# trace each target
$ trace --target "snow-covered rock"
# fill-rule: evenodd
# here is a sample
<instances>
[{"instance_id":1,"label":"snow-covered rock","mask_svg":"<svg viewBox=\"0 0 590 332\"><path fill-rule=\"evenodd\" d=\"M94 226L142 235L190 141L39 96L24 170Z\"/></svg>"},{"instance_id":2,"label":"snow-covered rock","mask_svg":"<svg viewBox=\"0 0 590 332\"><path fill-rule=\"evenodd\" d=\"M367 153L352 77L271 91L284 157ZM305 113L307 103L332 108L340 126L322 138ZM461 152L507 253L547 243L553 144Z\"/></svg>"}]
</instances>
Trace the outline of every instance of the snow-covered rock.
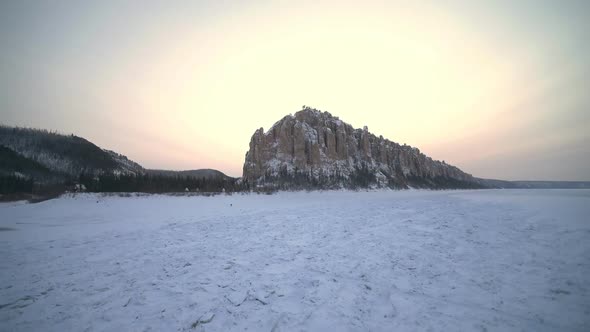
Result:
<instances>
[{"instance_id":1,"label":"snow-covered rock","mask_svg":"<svg viewBox=\"0 0 590 332\"><path fill-rule=\"evenodd\" d=\"M470 188L483 186L470 175L453 166L432 159L413 147L396 143L370 133L366 126L362 129L356 129L327 112L305 107L294 115L288 115L276 123L265 133L263 128L257 129L251 139L250 148L246 155L243 171L243 178L253 186L283 186L290 187L302 185L316 187L384 187L403 188L414 187L437 188Z\"/></svg>"}]
</instances>

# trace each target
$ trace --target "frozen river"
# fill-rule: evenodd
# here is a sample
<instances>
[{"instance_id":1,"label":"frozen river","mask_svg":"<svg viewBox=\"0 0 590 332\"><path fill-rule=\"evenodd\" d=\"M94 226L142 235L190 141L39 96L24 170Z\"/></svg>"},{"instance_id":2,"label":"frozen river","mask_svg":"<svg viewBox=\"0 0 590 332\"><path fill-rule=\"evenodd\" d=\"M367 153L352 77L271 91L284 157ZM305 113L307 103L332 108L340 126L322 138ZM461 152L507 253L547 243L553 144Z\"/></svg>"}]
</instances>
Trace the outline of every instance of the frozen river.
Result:
<instances>
[{"instance_id":1,"label":"frozen river","mask_svg":"<svg viewBox=\"0 0 590 332\"><path fill-rule=\"evenodd\" d=\"M107 197L89 194L56 199L35 204L0 203L0 331L154 331L201 330L212 331L390 331L394 330L471 331L590 331L590 190L484 190L480 191L400 191L281 193L274 195L243 195L204 197L143 196L137 197Z\"/></svg>"}]
</instances>

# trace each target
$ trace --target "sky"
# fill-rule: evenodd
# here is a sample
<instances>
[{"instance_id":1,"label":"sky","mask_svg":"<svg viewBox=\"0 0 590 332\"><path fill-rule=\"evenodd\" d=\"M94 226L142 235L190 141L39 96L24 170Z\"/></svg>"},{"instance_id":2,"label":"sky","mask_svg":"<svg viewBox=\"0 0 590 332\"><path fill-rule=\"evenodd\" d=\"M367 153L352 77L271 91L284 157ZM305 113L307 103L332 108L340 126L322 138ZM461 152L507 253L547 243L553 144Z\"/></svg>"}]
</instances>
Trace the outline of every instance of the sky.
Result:
<instances>
[{"instance_id":1,"label":"sky","mask_svg":"<svg viewBox=\"0 0 590 332\"><path fill-rule=\"evenodd\" d=\"M358 128L366 125L371 132L402 144L414 145L429 156L457 166L474 176L512 180L590 180L590 1L445 1L87 1L7 0L0 3L0 124L42 128L81 136L102 147L119 152L148 168L179 169L215 168L233 176L240 176L251 136L260 126L266 129L286 115L296 113L304 104L330 113Z\"/></svg>"}]
</instances>

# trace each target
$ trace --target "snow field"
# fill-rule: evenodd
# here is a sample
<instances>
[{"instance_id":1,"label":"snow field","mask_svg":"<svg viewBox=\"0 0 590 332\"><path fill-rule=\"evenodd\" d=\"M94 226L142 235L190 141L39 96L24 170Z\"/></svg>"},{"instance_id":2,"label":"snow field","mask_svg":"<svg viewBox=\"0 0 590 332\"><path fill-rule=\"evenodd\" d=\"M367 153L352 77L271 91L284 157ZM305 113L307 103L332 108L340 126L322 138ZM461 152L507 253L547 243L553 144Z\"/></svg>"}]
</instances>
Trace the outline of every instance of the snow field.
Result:
<instances>
[{"instance_id":1,"label":"snow field","mask_svg":"<svg viewBox=\"0 0 590 332\"><path fill-rule=\"evenodd\" d=\"M274 195L243 195L203 197L140 196L136 197L110 197L88 194L62 198L35 204L0 203L0 331L182 331L189 330L218 331L381 331L404 330L461 331L584 331L590 328L590 190L483 190L479 191L396 191L281 193Z\"/></svg>"}]
</instances>

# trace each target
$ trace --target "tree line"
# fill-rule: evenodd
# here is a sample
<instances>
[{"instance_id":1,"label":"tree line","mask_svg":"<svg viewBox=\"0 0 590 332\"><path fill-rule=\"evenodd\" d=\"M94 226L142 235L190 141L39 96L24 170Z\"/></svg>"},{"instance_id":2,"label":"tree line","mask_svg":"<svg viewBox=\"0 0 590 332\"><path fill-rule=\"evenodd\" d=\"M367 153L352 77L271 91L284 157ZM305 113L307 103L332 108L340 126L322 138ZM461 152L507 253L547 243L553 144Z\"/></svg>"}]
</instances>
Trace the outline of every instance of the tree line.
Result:
<instances>
[{"instance_id":1,"label":"tree line","mask_svg":"<svg viewBox=\"0 0 590 332\"><path fill-rule=\"evenodd\" d=\"M5 195L9 194L54 195L69 192L133 192L156 193L187 192L233 192L247 190L245 186L232 178L198 178L186 176L169 176L145 174L137 175L126 175L104 174L100 175L82 174L76 179L69 179L51 182L44 182L31 178L27 178L14 174L0 176L0 194Z\"/></svg>"},{"instance_id":2,"label":"tree line","mask_svg":"<svg viewBox=\"0 0 590 332\"><path fill-rule=\"evenodd\" d=\"M152 174L128 175L103 174L98 176L83 174L79 176L78 183L84 186L85 190L91 192L135 192L156 193L179 192L233 192L243 190L236 180L232 178L213 177L209 178L201 177L156 175Z\"/></svg>"}]
</instances>

